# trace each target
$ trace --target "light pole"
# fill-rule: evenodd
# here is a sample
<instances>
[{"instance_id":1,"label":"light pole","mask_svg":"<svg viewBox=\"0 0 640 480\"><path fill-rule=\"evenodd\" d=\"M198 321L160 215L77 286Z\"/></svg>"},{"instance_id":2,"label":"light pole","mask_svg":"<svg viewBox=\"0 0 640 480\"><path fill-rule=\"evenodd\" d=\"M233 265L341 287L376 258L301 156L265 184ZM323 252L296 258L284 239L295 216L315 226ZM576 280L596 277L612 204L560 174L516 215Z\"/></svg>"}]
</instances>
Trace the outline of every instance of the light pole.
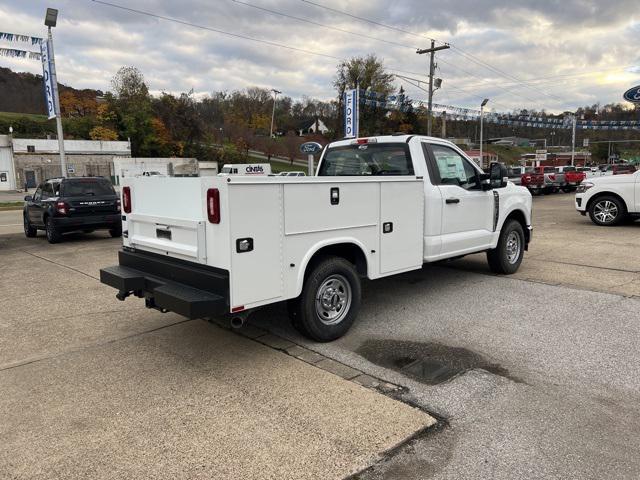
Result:
<instances>
[{"instance_id":1,"label":"light pole","mask_svg":"<svg viewBox=\"0 0 640 480\"><path fill-rule=\"evenodd\" d=\"M480 116L480 165L479 165L482 170L483 166L483 128L484 106L488 103L489 99L485 98L482 102L480 108L481 115Z\"/></svg>"},{"instance_id":2,"label":"light pole","mask_svg":"<svg viewBox=\"0 0 640 480\"><path fill-rule=\"evenodd\" d=\"M56 115L56 122L61 168L63 177L67 177L66 159L65 156L63 131L61 117L58 89L57 76L56 71L53 45L52 32L51 28L56 26L58 11L57 9L47 8L44 25L48 27L48 42L49 58L51 74L51 80L53 91L54 106Z\"/></svg>"},{"instance_id":3,"label":"light pole","mask_svg":"<svg viewBox=\"0 0 640 480\"><path fill-rule=\"evenodd\" d=\"M270 138L273 138L273 128L275 112L276 100L277 95L281 93L283 93L282 92L275 89L270 90L274 93L273 105L270 132Z\"/></svg>"}]
</instances>

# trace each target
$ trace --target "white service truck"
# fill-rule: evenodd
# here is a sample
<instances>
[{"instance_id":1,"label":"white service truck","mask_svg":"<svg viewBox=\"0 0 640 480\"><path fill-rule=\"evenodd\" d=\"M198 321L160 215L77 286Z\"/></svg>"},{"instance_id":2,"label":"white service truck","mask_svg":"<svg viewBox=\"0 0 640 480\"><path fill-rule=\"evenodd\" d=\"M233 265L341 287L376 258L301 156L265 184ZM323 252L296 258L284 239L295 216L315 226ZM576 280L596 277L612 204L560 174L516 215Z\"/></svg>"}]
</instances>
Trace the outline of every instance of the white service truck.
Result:
<instances>
[{"instance_id":1,"label":"white service truck","mask_svg":"<svg viewBox=\"0 0 640 480\"><path fill-rule=\"evenodd\" d=\"M294 325L306 336L317 341L330 341L345 334L357 316L361 300L361 278L376 279L422 268L423 264L485 251L492 271L507 274L517 271L532 236L531 219L532 198L527 189L507 181L506 167L495 163L486 175L455 144L436 138L408 135L394 135L336 141L324 147L315 177L242 176L179 178L127 178L122 189L123 248L119 253L119 265L100 270L101 281L117 289L120 301L131 295L145 299L146 307L175 312L190 318L229 315L233 326L241 326L251 309L287 300Z\"/></svg>"},{"instance_id":2,"label":"white service truck","mask_svg":"<svg viewBox=\"0 0 640 480\"><path fill-rule=\"evenodd\" d=\"M229 175L234 175L263 176L271 174L271 165L267 163L265 164L224 164L222 169L218 175L224 176Z\"/></svg>"}]
</instances>

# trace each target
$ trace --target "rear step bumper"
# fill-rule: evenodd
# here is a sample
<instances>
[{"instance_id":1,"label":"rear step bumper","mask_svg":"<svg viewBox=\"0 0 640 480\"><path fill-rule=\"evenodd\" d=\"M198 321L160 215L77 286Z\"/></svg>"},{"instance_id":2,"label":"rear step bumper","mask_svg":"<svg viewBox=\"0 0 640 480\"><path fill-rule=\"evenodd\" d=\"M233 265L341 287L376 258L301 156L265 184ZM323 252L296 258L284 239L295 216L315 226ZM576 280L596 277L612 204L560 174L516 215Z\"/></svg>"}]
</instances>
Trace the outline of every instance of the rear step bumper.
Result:
<instances>
[{"instance_id":1,"label":"rear step bumper","mask_svg":"<svg viewBox=\"0 0 640 480\"><path fill-rule=\"evenodd\" d=\"M171 311L192 319L213 315L220 315L229 312L229 273L223 270L200 266L150 253L119 251L119 265L100 269L100 281L118 290L117 297L122 300L132 294L139 297L144 297L148 307L166 311Z\"/></svg>"}]
</instances>

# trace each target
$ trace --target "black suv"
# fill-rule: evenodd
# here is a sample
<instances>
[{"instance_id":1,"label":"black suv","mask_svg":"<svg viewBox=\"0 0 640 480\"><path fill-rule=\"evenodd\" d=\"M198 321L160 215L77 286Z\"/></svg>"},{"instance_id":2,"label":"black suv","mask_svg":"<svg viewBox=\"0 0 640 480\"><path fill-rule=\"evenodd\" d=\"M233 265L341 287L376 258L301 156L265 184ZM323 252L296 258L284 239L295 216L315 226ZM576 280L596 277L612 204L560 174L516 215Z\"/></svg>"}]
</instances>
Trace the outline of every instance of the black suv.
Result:
<instances>
[{"instance_id":1,"label":"black suv","mask_svg":"<svg viewBox=\"0 0 640 480\"><path fill-rule=\"evenodd\" d=\"M55 178L47 180L38 186L33 196L26 196L23 216L24 224L24 232L27 237L35 237L38 229L44 229L49 243L57 243L61 241L63 233L74 231L82 231L89 233L97 229L108 229L112 237L120 237L122 232L120 200L110 181L102 177L76 177L72 178Z\"/></svg>"}]
</instances>

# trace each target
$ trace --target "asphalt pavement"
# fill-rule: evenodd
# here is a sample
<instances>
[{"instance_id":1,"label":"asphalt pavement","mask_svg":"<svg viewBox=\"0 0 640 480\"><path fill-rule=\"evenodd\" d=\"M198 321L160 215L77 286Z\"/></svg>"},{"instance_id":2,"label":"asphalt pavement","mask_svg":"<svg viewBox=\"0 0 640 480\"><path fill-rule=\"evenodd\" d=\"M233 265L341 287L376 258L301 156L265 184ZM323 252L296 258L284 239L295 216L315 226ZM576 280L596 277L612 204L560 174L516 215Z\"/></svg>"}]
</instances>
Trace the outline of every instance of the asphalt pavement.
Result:
<instances>
[{"instance_id":1,"label":"asphalt pavement","mask_svg":"<svg viewBox=\"0 0 640 480\"><path fill-rule=\"evenodd\" d=\"M534 243L518 275L504 277L476 273L487 270L482 256L472 256L456 262L427 266L416 272L364 284L363 308L356 324L346 337L327 345L308 343L287 326L284 310L275 307L254 315L252 322L336 360L407 388L401 399L441 416L447 425L437 433L422 437L356 477L360 479L633 479L640 477L640 354L637 347L640 336L640 298L636 286L640 265L637 243L640 224L633 222L615 229L594 226L571 208L572 194L534 198ZM442 383L433 383L433 373L445 375ZM447 369L457 375L447 379Z\"/></svg>"},{"instance_id":2,"label":"asphalt pavement","mask_svg":"<svg viewBox=\"0 0 640 480\"><path fill-rule=\"evenodd\" d=\"M186 320L178 315L145 309L140 299L117 302L114 290L98 282L99 268L116 263L120 239L111 239L105 231L67 236L62 244L49 245L42 235L27 240L21 232L20 211L0 212L0 460L0 478L24 479L79 478L144 478L341 479L374 463L383 454L434 423L434 419L425 412L329 372L334 364L326 360L313 364L265 345L228 331L203 320Z\"/></svg>"},{"instance_id":3,"label":"asphalt pavement","mask_svg":"<svg viewBox=\"0 0 640 480\"><path fill-rule=\"evenodd\" d=\"M357 479L637 479L640 471L640 355L637 344L640 333L640 259L637 254L638 221L614 228L596 227L572 209L572 194L534 198L534 241L518 274L508 277L489 275L481 254L390 278L364 282L361 316L347 336L328 345L307 342L290 327L283 304L266 308L249 317L251 324L367 374L404 388L388 394L405 405L304 364L288 366L294 359L209 324L183 321L177 316L146 311L135 303L113 304L94 278L99 267L113 259L119 242L94 234L51 248L40 238L27 244L19 234L19 212L0 212L0 252L3 262L2 346L3 358L1 412L12 412L0 422L5 445L0 461L17 477L46 477L45 473L77 471L87 476L143 476L149 473L174 477L262 478L304 478L338 478L361 468ZM420 429L428 423L423 412L430 412L441 421L436 429ZM252 456L217 451L225 441ZM389 452L388 447L413 433L419 435ZM59 283L61 287L48 294L47 287ZM289 408L289 397L302 400ZM252 407L260 409L245 419Z\"/></svg>"}]
</instances>

